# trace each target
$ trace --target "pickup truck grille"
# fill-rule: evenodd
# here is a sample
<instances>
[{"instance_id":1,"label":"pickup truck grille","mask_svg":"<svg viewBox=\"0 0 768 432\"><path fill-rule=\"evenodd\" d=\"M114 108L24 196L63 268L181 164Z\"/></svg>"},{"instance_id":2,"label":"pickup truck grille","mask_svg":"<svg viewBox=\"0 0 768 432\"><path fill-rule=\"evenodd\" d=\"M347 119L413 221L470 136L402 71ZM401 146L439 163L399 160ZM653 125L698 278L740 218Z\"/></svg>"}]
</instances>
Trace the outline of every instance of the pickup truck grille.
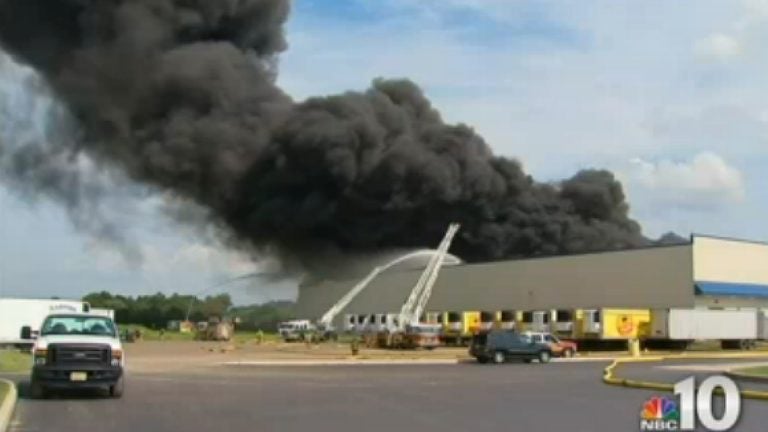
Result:
<instances>
[{"instance_id":1,"label":"pickup truck grille","mask_svg":"<svg viewBox=\"0 0 768 432\"><path fill-rule=\"evenodd\" d=\"M109 364L111 355L111 351L109 345L81 345L59 344L53 344L49 346L49 354L51 363L57 365L96 365Z\"/></svg>"}]
</instances>

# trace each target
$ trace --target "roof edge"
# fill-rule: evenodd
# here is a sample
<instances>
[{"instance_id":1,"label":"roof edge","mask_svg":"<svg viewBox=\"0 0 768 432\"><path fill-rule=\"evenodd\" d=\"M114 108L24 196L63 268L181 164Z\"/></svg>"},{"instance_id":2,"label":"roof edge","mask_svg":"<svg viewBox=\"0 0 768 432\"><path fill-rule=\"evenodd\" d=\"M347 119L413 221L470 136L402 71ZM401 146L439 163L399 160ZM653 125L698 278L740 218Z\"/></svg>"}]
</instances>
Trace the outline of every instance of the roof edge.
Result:
<instances>
[{"instance_id":1,"label":"roof edge","mask_svg":"<svg viewBox=\"0 0 768 432\"><path fill-rule=\"evenodd\" d=\"M695 233L691 233L691 243L693 243L696 238L704 238L718 240L735 242L742 243L754 244L759 245L768 246L768 241L753 240L741 238L724 236Z\"/></svg>"}]
</instances>

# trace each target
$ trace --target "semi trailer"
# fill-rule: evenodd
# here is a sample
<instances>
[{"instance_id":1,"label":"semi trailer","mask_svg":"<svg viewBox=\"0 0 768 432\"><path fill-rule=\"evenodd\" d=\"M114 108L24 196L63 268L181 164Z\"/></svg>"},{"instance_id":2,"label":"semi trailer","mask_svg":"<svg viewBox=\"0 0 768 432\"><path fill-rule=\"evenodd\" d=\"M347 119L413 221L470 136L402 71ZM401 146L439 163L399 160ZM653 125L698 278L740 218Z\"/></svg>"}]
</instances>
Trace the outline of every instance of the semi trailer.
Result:
<instances>
[{"instance_id":1,"label":"semi trailer","mask_svg":"<svg viewBox=\"0 0 768 432\"><path fill-rule=\"evenodd\" d=\"M738 309L734 310L716 309L664 309L651 311L651 333L648 339L659 340L676 341L683 345L696 341L706 340L719 341L724 349L750 349L755 347L757 341L767 337L766 330L767 322L765 312L755 309Z\"/></svg>"},{"instance_id":2,"label":"semi trailer","mask_svg":"<svg viewBox=\"0 0 768 432\"><path fill-rule=\"evenodd\" d=\"M649 336L651 316L650 310L644 309L599 308L593 309L575 310L575 318L573 338L583 340L619 340L640 339Z\"/></svg>"}]
</instances>

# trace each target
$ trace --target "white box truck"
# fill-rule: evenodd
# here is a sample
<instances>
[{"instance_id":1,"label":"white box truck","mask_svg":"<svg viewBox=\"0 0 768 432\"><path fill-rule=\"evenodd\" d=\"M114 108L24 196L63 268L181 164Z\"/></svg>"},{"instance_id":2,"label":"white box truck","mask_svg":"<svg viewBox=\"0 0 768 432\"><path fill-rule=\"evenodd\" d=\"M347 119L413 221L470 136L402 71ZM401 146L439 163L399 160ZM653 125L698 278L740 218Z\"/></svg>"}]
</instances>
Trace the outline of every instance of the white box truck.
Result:
<instances>
[{"instance_id":1,"label":"white box truck","mask_svg":"<svg viewBox=\"0 0 768 432\"><path fill-rule=\"evenodd\" d=\"M651 333L650 338L677 341L713 340L721 342L723 348L732 349L749 349L754 347L756 340L761 338L764 315L761 311L754 309L728 310L712 309L669 309L667 310L652 310L651 319Z\"/></svg>"},{"instance_id":2,"label":"white box truck","mask_svg":"<svg viewBox=\"0 0 768 432\"><path fill-rule=\"evenodd\" d=\"M48 315L59 313L82 313L89 312L90 306L87 302L72 300L44 299L22 299L0 298L0 345L31 345L34 340L22 338L21 331L22 327L29 326L33 335L39 332L41 324Z\"/></svg>"},{"instance_id":3,"label":"white box truck","mask_svg":"<svg viewBox=\"0 0 768 432\"><path fill-rule=\"evenodd\" d=\"M111 318L114 322L115 318L115 314L113 309L95 308L91 308L89 313L92 315L97 315L106 317Z\"/></svg>"}]
</instances>

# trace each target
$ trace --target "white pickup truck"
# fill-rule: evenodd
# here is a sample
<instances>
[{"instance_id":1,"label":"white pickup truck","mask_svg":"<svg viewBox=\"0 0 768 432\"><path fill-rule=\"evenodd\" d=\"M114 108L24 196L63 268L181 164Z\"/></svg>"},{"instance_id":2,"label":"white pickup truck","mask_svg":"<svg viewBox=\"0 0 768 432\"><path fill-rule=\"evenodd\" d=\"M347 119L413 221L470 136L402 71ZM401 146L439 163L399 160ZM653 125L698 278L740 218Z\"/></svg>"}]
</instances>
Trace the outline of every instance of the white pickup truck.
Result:
<instances>
[{"instance_id":1,"label":"white pickup truck","mask_svg":"<svg viewBox=\"0 0 768 432\"><path fill-rule=\"evenodd\" d=\"M126 358L120 341L117 327L110 317L96 314L78 313L53 314L46 317L35 340L33 347L33 365L30 384L30 390L33 398L45 398L50 390L68 388L106 388L112 397L118 398L123 395L125 384L124 369ZM23 338L33 339L32 330L29 326L22 328Z\"/></svg>"}]
</instances>

